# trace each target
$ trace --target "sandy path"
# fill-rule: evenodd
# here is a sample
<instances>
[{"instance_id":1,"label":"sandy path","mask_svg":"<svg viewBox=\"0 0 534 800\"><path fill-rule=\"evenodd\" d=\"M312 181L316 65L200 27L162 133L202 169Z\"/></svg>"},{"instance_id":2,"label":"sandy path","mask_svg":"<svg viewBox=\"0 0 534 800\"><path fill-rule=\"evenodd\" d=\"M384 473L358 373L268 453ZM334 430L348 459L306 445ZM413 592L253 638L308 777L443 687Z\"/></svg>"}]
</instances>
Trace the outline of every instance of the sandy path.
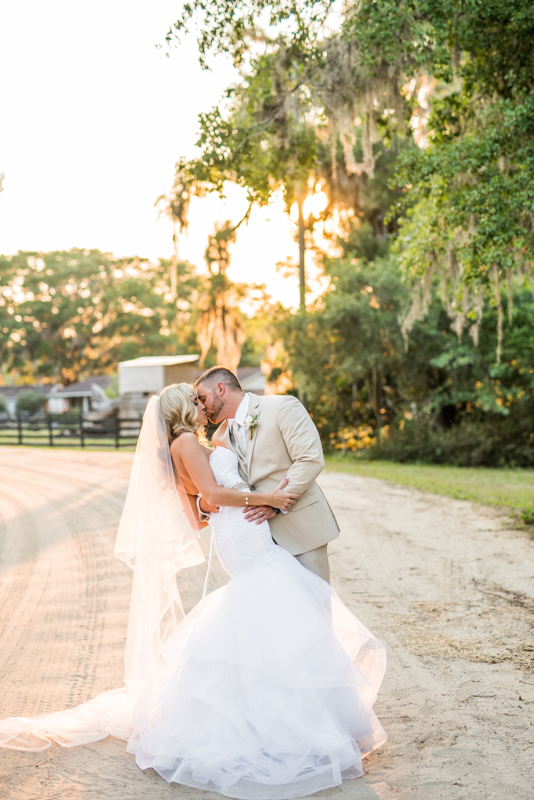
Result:
<instances>
[{"instance_id":1,"label":"sandy path","mask_svg":"<svg viewBox=\"0 0 534 800\"><path fill-rule=\"evenodd\" d=\"M360 800L379 798L532 800L534 782L534 614L534 542L524 533L507 529L505 520L490 510L360 477L331 473L321 478L344 532L332 547L333 583L344 601L388 646L390 664L376 709L389 734L389 742L367 761L366 777L316 796ZM66 707L120 685L131 575L111 554L132 458L132 454L25 450L0 448L0 716L41 713ZM140 773L120 741L110 739L90 746L65 750L56 746L39 754L0 750L0 794L1 798L83 800L183 797L207 800L216 796L166 784L153 773ZM200 596L203 567L184 573L179 585L189 606ZM215 587L227 579L216 564L211 586Z\"/></svg>"}]
</instances>

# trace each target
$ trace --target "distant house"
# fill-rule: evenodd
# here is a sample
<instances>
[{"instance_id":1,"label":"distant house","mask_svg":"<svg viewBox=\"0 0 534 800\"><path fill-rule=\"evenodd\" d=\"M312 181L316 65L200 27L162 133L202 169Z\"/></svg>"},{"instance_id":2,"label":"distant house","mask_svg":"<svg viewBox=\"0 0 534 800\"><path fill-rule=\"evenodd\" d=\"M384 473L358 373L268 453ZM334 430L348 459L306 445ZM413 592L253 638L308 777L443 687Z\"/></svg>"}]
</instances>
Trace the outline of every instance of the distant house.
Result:
<instances>
[{"instance_id":1,"label":"distant house","mask_svg":"<svg viewBox=\"0 0 534 800\"><path fill-rule=\"evenodd\" d=\"M84 413L88 413L91 409L100 409L103 405L111 403L104 390L108 388L111 382L110 376L95 376L80 382L73 383L66 387L61 384L40 384L16 386L0 386L0 393L6 401L6 411L10 414L15 414L17 399L20 394L29 390L43 394L44 408L50 413L62 413L69 410L78 409Z\"/></svg>"},{"instance_id":2,"label":"distant house","mask_svg":"<svg viewBox=\"0 0 534 800\"><path fill-rule=\"evenodd\" d=\"M48 412L53 413L61 413L66 410L79 409L85 414L92 410L99 410L104 406L113 404L104 391L109 388L112 378L107 376L94 376L80 382L73 383L65 387L59 385L53 388L48 397Z\"/></svg>"}]
</instances>

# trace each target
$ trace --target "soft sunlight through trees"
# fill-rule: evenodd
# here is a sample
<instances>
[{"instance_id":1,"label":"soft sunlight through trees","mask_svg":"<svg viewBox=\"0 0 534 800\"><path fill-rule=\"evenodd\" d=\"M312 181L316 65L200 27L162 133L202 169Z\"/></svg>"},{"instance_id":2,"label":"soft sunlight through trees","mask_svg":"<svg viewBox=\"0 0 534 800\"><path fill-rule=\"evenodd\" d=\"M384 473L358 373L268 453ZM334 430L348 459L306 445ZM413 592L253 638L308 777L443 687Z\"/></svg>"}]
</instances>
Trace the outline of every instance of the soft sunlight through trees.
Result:
<instances>
[{"instance_id":1,"label":"soft sunlight through trees","mask_svg":"<svg viewBox=\"0 0 534 800\"><path fill-rule=\"evenodd\" d=\"M0 312L3 380L29 383L38 378L68 382L100 370L113 371L118 360L141 354L200 352L204 366L224 361L231 368L262 363L270 391L290 391L304 398L327 447L389 458L470 464L534 465L534 307L533 303L534 137L534 8L525 0L498 2L416 0L347 2L342 8L322 0L292 0L288 2L193 0L171 26L166 40L170 58L188 30L196 31L200 62L207 69L223 57L235 64L237 76L217 105L200 113L196 155L187 158L178 152L173 187L156 201L159 209L173 224L173 256L156 264L137 258L117 259L94 250L20 254L0 259L2 282ZM257 285L252 251L246 284L231 281L231 260L237 234L246 227L255 206L268 207L282 195L299 259L279 266L300 275L299 313L290 312ZM242 219L218 222L207 243L204 272L184 262L181 247L188 229L190 202L201 203L211 194L224 197L232 184L245 190L248 204ZM310 292L308 269L314 263L321 280Z\"/></svg>"}]
</instances>

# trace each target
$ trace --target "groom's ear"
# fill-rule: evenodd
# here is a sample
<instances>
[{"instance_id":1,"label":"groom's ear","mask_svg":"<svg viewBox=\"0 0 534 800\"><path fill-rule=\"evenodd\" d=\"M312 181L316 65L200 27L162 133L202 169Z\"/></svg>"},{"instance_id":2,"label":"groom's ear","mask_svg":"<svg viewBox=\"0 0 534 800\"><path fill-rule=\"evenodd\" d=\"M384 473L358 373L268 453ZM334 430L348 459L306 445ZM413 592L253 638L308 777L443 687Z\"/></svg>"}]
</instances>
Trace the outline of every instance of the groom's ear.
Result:
<instances>
[{"instance_id":1,"label":"groom's ear","mask_svg":"<svg viewBox=\"0 0 534 800\"><path fill-rule=\"evenodd\" d=\"M222 382L221 382L217 384L216 385L215 390L217 394L221 397L225 396L227 386Z\"/></svg>"}]
</instances>

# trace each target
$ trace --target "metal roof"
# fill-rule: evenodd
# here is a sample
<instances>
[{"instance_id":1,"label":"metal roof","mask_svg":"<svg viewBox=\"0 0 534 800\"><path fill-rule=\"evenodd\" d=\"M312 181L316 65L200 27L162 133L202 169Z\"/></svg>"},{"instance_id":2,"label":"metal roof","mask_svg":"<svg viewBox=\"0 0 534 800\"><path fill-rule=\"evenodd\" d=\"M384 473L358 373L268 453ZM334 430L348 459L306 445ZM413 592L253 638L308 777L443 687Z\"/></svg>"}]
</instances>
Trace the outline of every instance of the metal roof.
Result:
<instances>
[{"instance_id":1,"label":"metal roof","mask_svg":"<svg viewBox=\"0 0 534 800\"><path fill-rule=\"evenodd\" d=\"M67 385L69 386L56 386L52 388L51 393L54 396L60 396L64 397L69 396L73 397L80 396L91 396L93 383L99 385L102 389L106 389L111 384L111 376L107 375L89 377L81 382L77 382Z\"/></svg>"},{"instance_id":2,"label":"metal roof","mask_svg":"<svg viewBox=\"0 0 534 800\"><path fill-rule=\"evenodd\" d=\"M145 366L170 366L178 364L189 363L195 362L199 359L199 355L177 355L175 356L146 356L127 361L119 362L119 366L123 367L126 366L130 367Z\"/></svg>"}]
</instances>

